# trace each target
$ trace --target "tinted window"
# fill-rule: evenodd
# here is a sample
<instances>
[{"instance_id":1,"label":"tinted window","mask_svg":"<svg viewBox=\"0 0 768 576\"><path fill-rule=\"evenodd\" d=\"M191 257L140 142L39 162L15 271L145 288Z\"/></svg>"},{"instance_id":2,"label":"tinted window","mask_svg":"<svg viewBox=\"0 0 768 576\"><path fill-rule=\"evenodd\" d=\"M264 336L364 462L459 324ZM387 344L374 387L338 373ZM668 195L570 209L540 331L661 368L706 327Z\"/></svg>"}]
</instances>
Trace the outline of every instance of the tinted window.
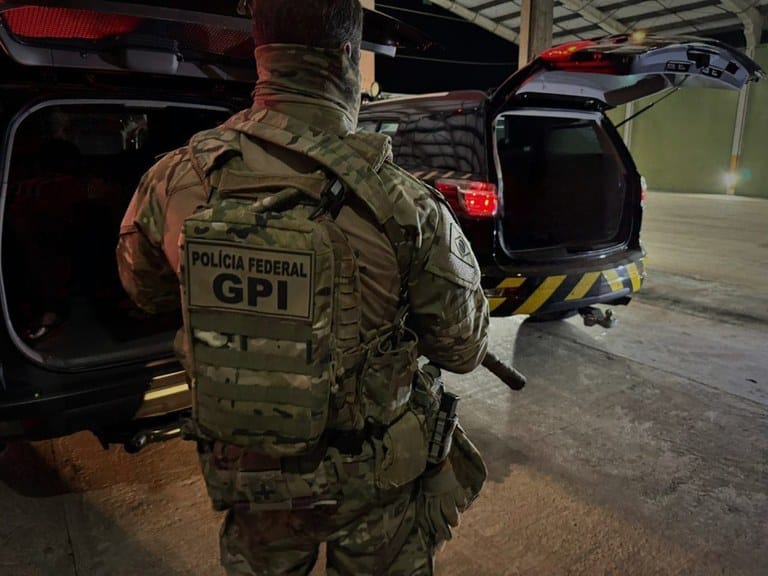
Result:
<instances>
[{"instance_id":1,"label":"tinted window","mask_svg":"<svg viewBox=\"0 0 768 576\"><path fill-rule=\"evenodd\" d=\"M566 124L558 126L553 126L549 132L546 142L546 154L557 155L577 155L602 154L603 148L598 137L598 126L593 122L583 122L585 123Z\"/></svg>"},{"instance_id":2,"label":"tinted window","mask_svg":"<svg viewBox=\"0 0 768 576\"><path fill-rule=\"evenodd\" d=\"M382 122L377 132L391 136L394 136L398 131L399 123L389 122Z\"/></svg>"},{"instance_id":3,"label":"tinted window","mask_svg":"<svg viewBox=\"0 0 768 576\"><path fill-rule=\"evenodd\" d=\"M457 110L438 113L422 113L418 111L403 115L401 121L364 119L360 122L361 129L379 132L391 136L395 161L404 168L417 172L428 170L456 171L475 174L484 172L486 161L482 114Z\"/></svg>"},{"instance_id":4,"label":"tinted window","mask_svg":"<svg viewBox=\"0 0 768 576\"><path fill-rule=\"evenodd\" d=\"M411 165L440 170L474 173L481 172L485 156L485 149L481 117L470 113L451 112L420 117L409 123L402 129L403 137L403 146L395 151L401 155L402 162Z\"/></svg>"}]
</instances>

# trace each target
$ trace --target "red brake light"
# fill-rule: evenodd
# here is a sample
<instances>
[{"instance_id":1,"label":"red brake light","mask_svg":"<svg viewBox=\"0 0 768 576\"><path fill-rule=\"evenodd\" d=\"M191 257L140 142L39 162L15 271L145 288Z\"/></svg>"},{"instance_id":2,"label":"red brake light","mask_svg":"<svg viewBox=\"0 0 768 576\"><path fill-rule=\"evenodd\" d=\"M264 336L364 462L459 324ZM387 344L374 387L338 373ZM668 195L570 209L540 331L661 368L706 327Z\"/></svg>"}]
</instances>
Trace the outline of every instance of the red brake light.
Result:
<instances>
[{"instance_id":1,"label":"red brake light","mask_svg":"<svg viewBox=\"0 0 768 576\"><path fill-rule=\"evenodd\" d=\"M644 176L641 176L641 206L644 206L646 201L647 193L647 184L646 180Z\"/></svg>"},{"instance_id":2,"label":"red brake light","mask_svg":"<svg viewBox=\"0 0 768 576\"><path fill-rule=\"evenodd\" d=\"M594 45L596 42L589 40L584 40L575 42L563 44L550 48L541 53L541 58L549 62L566 62L571 60L573 54L584 48Z\"/></svg>"},{"instance_id":3,"label":"red brake light","mask_svg":"<svg viewBox=\"0 0 768 576\"><path fill-rule=\"evenodd\" d=\"M139 17L102 14L88 10L61 8L35 7L22 7L6 11L2 15L10 30L16 36L28 38L48 38L97 40L113 36L130 33L136 29L141 21Z\"/></svg>"},{"instance_id":4,"label":"red brake light","mask_svg":"<svg viewBox=\"0 0 768 576\"><path fill-rule=\"evenodd\" d=\"M559 45L544 51L540 56L541 60L548 62L552 68L559 70L609 74L618 72L617 66L611 58L600 51L591 51L586 49L599 45L596 41L585 40Z\"/></svg>"},{"instance_id":5,"label":"red brake light","mask_svg":"<svg viewBox=\"0 0 768 576\"><path fill-rule=\"evenodd\" d=\"M435 182L436 188L443 193L450 205L457 211L473 217L486 218L495 216L498 210L498 199L496 185L487 182L449 179L440 179Z\"/></svg>"}]
</instances>

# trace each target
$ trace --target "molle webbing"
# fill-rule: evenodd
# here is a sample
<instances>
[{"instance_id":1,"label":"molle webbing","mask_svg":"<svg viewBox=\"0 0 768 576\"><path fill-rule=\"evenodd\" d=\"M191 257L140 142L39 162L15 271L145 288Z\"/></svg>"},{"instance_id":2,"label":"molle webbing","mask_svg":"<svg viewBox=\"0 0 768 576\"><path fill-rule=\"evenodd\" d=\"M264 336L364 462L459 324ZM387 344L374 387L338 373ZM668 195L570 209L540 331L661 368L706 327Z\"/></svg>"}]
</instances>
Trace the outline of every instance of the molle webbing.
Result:
<instances>
[{"instance_id":1,"label":"molle webbing","mask_svg":"<svg viewBox=\"0 0 768 576\"><path fill-rule=\"evenodd\" d=\"M232 329L234 333L253 338L271 338L294 342L312 342L312 330L310 326L285 322L277 320L267 323L254 322L252 318L236 313L219 311L211 312L200 310L192 310L190 314L190 320L199 330L214 331L220 326L223 318Z\"/></svg>"},{"instance_id":2,"label":"molle webbing","mask_svg":"<svg viewBox=\"0 0 768 576\"><path fill-rule=\"evenodd\" d=\"M388 156L388 140L380 135L350 135L344 138L325 134L271 110L250 121L228 126L229 130L198 135L189 144L193 164L211 190L209 206L186 220L184 230L184 303L195 383L195 417L201 430L216 439L278 457L303 454L318 442L325 428L361 430L367 401L382 402L371 414L398 414L410 389L409 359L383 379L378 395L361 394L361 371L371 369L361 327L361 290L357 259L347 237L328 212L310 220L311 203L320 200L328 187L330 171L368 208L395 249L401 280L401 306L404 300L413 251L412 244L394 218L394 206L377 173ZM317 161L325 170L296 175L256 173L247 168L239 146L244 135L283 147ZM298 293L312 292L309 317L261 312L262 300L275 299L275 286L264 288L268 281L295 295L294 285L304 286ZM259 271L246 263L263 260L261 254L284 267L296 252L298 259L311 257L311 282ZM231 267L220 266L219 249ZM294 300L282 298L283 305L293 306ZM391 382L400 382L388 394Z\"/></svg>"},{"instance_id":3,"label":"molle webbing","mask_svg":"<svg viewBox=\"0 0 768 576\"><path fill-rule=\"evenodd\" d=\"M185 220L182 249L184 301L194 378L195 419L203 432L215 439L253 449L270 456L282 457L304 453L319 441L328 421L331 385L335 380L331 358L336 258L325 225L308 220L309 206L295 205L280 212L265 211L260 198L225 198L227 190L221 190L208 207Z\"/></svg>"},{"instance_id":4,"label":"molle webbing","mask_svg":"<svg viewBox=\"0 0 768 576\"><path fill-rule=\"evenodd\" d=\"M203 345L195 345L193 349L194 358L197 362L214 366L235 366L246 369L255 370L261 370L267 365L270 372L287 372L302 375L318 377L322 374L322 367L306 362L298 361L294 358L283 355L265 353L254 350L245 351L229 349L213 348ZM228 396L235 400L236 392Z\"/></svg>"},{"instance_id":5,"label":"molle webbing","mask_svg":"<svg viewBox=\"0 0 768 576\"><path fill-rule=\"evenodd\" d=\"M291 129L294 120L274 111L266 111L249 121L231 127L232 129L309 157L331 171L368 206L378 222L382 224L392 216L393 210L377 174L382 162L371 152L372 146L367 143L363 144L359 141L378 135L362 135L352 134L344 138L329 134L321 133L305 125L293 126L296 130ZM369 156L364 156L364 152L368 152Z\"/></svg>"},{"instance_id":6,"label":"molle webbing","mask_svg":"<svg viewBox=\"0 0 768 576\"><path fill-rule=\"evenodd\" d=\"M317 131L273 110L265 110L257 116L245 122L231 127L232 129L299 153L311 158L330 170L367 206L384 230L396 253L402 285L406 286L411 267L413 255L412 239L408 238L402 228L393 218L393 206L378 174L379 169L388 158L390 148L382 143L388 142L388 137L380 134L360 133L351 134L343 138Z\"/></svg>"}]
</instances>

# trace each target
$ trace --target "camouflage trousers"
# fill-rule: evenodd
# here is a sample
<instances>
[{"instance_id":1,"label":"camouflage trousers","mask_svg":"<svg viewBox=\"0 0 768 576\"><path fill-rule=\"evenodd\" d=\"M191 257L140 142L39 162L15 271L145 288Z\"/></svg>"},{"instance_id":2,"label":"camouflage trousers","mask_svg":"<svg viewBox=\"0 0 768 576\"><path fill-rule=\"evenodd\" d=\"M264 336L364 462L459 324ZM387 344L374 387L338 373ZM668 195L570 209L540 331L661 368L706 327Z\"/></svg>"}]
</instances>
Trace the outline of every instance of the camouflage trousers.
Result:
<instances>
[{"instance_id":1,"label":"camouflage trousers","mask_svg":"<svg viewBox=\"0 0 768 576\"><path fill-rule=\"evenodd\" d=\"M317 561L321 544L326 543L326 575L331 576L432 576L434 572L432 539L420 530L417 521L418 481L385 491L378 487L375 476L373 451L367 442L362 453L355 456L341 455L346 471L342 483L328 483L328 475L319 474L318 496L334 503L298 510L266 510L252 509L247 505L236 505L229 510L220 533L221 562L229 576L308 575ZM312 475L304 474L303 479L312 483Z\"/></svg>"},{"instance_id":2,"label":"camouflage trousers","mask_svg":"<svg viewBox=\"0 0 768 576\"><path fill-rule=\"evenodd\" d=\"M310 573L318 558L320 544L326 541L326 575L331 576L430 576L434 574L433 551L418 528L415 519L415 506L412 490L407 490L390 501L362 503L345 511L318 508L313 510L257 512L230 510L221 531L221 561L228 576L306 575Z\"/></svg>"}]
</instances>

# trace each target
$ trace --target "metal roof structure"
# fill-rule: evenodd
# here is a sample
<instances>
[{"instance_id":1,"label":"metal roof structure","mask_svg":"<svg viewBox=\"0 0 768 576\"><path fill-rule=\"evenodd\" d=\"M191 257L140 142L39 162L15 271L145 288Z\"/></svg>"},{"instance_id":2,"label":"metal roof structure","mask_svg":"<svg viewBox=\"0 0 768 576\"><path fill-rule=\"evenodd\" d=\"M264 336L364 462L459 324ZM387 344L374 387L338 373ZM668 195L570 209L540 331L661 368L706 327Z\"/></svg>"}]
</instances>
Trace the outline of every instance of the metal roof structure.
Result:
<instances>
[{"instance_id":1,"label":"metal roof structure","mask_svg":"<svg viewBox=\"0 0 768 576\"><path fill-rule=\"evenodd\" d=\"M739 30L744 31L748 47L759 42L768 11L768 0L554 0L553 40L554 44L642 30L656 33L706 36ZM517 43L521 17L520 0L429 0L434 4L450 11L512 42Z\"/></svg>"}]
</instances>

